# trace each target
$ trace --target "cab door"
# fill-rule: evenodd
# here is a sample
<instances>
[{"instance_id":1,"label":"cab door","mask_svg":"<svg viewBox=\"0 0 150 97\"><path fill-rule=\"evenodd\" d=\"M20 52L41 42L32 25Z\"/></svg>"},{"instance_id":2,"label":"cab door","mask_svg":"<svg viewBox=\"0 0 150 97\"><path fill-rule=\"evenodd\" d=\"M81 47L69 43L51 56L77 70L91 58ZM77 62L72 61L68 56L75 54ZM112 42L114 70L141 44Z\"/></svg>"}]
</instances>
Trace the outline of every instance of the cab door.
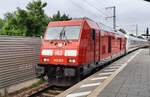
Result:
<instances>
[{"instance_id":1,"label":"cab door","mask_svg":"<svg viewBox=\"0 0 150 97\"><path fill-rule=\"evenodd\" d=\"M93 59L95 65L96 59L96 30L94 29L92 29L92 37L93 49Z\"/></svg>"}]
</instances>

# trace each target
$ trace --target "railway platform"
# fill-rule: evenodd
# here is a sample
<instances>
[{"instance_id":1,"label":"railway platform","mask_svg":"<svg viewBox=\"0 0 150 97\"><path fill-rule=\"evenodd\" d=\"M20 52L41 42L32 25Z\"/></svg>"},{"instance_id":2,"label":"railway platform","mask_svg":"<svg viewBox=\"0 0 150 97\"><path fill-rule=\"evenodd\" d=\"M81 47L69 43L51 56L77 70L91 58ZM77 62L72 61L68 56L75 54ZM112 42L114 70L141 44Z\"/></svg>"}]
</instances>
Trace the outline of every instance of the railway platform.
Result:
<instances>
[{"instance_id":1,"label":"railway platform","mask_svg":"<svg viewBox=\"0 0 150 97\"><path fill-rule=\"evenodd\" d=\"M149 50L147 49L139 49L116 61L111 64L105 68L101 70L89 77L78 83L64 92L58 95L57 97L150 97L150 59Z\"/></svg>"}]
</instances>

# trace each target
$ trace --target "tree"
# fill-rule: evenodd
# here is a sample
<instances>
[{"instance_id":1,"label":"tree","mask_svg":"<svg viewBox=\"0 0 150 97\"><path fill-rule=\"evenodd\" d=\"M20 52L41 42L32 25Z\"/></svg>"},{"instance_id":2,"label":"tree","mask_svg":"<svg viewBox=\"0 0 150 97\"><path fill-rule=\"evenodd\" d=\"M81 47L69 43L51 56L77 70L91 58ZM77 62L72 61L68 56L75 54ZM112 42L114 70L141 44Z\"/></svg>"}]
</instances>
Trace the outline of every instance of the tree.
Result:
<instances>
[{"instance_id":1,"label":"tree","mask_svg":"<svg viewBox=\"0 0 150 97\"><path fill-rule=\"evenodd\" d=\"M4 20L5 22L2 27L2 28L0 28L2 30L0 34L3 35L21 36L39 36L43 35L44 32L46 28L49 21L67 20L70 20L69 16L65 14L61 15L59 11L51 18L50 16L50 18L45 14L44 9L47 5L47 3L40 0L33 0L27 4L26 9L17 8L17 10L11 13L6 13L5 16ZM1 24L0 26L1 27Z\"/></svg>"},{"instance_id":2,"label":"tree","mask_svg":"<svg viewBox=\"0 0 150 97\"><path fill-rule=\"evenodd\" d=\"M71 20L73 18L71 18L67 15L65 14L61 15L59 10L56 15L55 13L51 18L50 16L50 21L58 21Z\"/></svg>"},{"instance_id":3,"label":"tree","mask_svg":"<svg viewBox=\"0 0 150 97\"><path fill-rule=\"evenodd\" d=\"M4 24L4 20L0 18L0 35L2 33L2 29Z\"/></svg>"},{"instance_id":4,"label":"tree","mask_svg":"<svg viewBox=\"0 0 150 97\"><path fill-rule=\"evenodd\" d=\"M26 26L27 24L27 31L28 29L27 34L27 36L38 36L42 35L42 34L45 30L46 27L49 21L49 20L48 16L44 13L44 9L43 8L47 6L47 3L42 3L42 1L40 0L35 1L29 2L29 3L26 8L27 8L28 16L28 20Z\"/></svg>"},{"instance_id":5,"label":"tree","mask_svg":"<svg viewBox=\"0 0 150 97\"><path fill-rule=\"evenodd\" d=\"M18 36L25 36L27 29L25 25L27 15L26 11L19 8L16 9L18 10L13 13L6 13L5 16L5 23L3 27L3 33L1 34L5 35Z\"/></svg>"},{"instance_id":6,"label":"tree","mask_svg":"<svg viewBox=\"0 0 150 97\"><path fill-rule=\"evenodd\" d=\"M1 34L9 35L26 36L38 36L42 35L42 34L44 31L46 27L48 22L49 22L49 18L48 17L44 12L43 8L46 7L47 3L42 3L41 0L34 1L34 0L32 2L28 2L30 3L26 6L26 10L25 10L18 8L17 9L15 12L11 13L9 13L5 14L5 21L6 21L3 27L3 33Z\"/></svg>"}]
</instances>

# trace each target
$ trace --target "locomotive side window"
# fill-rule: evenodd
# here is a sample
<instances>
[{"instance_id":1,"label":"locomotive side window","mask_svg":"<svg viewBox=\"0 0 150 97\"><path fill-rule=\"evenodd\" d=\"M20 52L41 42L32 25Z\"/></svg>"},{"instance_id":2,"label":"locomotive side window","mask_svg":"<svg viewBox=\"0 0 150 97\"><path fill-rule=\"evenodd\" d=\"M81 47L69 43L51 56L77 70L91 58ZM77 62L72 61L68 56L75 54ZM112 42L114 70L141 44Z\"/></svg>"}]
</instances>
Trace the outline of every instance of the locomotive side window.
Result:
<instances>
[{"instance_id":1,"label":"locomotive side window","mask_svg":"<svg viewBox=\"0 0 150 97\"><path fill-rule=\"evenodd\" d=\"M45 38L47 40L58 40L73 39L78 39L80 34L80 28L82 27L78 26L65 26L61 27L49 27L47 30Z\"/></svg>"},{"instance_id":2,"label":"locomotive side window","mask_svg":"<svg viewBox=\"0 0 150 97\"><path fill-rule=\"evenodd\" d=\"M120 37L120 51L122 48L122 39Z\"/></svg>"},{"instance_id":3,"label":"locomotive side window","mask_svg":"<svg viewBox=\"0 0 150 97\"><path fill-rule=\"evenodd\" d=\"M109 36L108 39L108 53L111 53L112 44L111 40L111 36Z\"/></svg>"},{"instance_id":4,"label":"locomotive side window","mask_svg":"<svg viewBox=\"0 0 150 97\"><path fill-rule=\"evenodd\" d=\"M96 33L95 29L92 29L92 38L94 41L96 37Z\"/></svg>"},{"instance_id":5,"label":"locomotive side window","mask_svg":"<svg viewBox=\"0 0 150 97\"><path fill-rule=\"evenodd\" d=\"M106 48L104 44L102 47L102 54L105 54L106 52Z\"/></svg>"}]
</instances>

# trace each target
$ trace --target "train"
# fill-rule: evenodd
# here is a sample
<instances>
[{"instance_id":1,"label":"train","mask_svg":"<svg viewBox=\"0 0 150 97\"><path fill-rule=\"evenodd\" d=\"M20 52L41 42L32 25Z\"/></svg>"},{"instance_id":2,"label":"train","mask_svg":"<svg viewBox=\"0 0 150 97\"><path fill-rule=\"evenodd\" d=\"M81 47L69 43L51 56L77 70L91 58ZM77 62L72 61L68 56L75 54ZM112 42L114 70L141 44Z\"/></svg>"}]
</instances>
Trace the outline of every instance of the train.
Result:
<instances>
[{"instance_id":1,"label":"train","mask_svg":"<svg viewBox=\"0 0 150 97\"><path fill-rule=\"evenodd\" d=\"M46 76L47 80L48 80L49 84L59 86L69 86L74 84L80 81L83 77L87 75L97 68L98 68L103 65L104 65L104 63L114 59L136 49L140 48L145 46L146 40L141 38L139 38L125 34L119 31L116 31L105 29L106 28L92 20L88 18L81 18L79 19L75 19L64 21L59 21L51 22L49 23L43 38L42 41L39 58L40 58L40 63L39 61L38 67L41 67L42 69L39 75L43 77L44 76Z\"/></svg>"}]
</instances>

